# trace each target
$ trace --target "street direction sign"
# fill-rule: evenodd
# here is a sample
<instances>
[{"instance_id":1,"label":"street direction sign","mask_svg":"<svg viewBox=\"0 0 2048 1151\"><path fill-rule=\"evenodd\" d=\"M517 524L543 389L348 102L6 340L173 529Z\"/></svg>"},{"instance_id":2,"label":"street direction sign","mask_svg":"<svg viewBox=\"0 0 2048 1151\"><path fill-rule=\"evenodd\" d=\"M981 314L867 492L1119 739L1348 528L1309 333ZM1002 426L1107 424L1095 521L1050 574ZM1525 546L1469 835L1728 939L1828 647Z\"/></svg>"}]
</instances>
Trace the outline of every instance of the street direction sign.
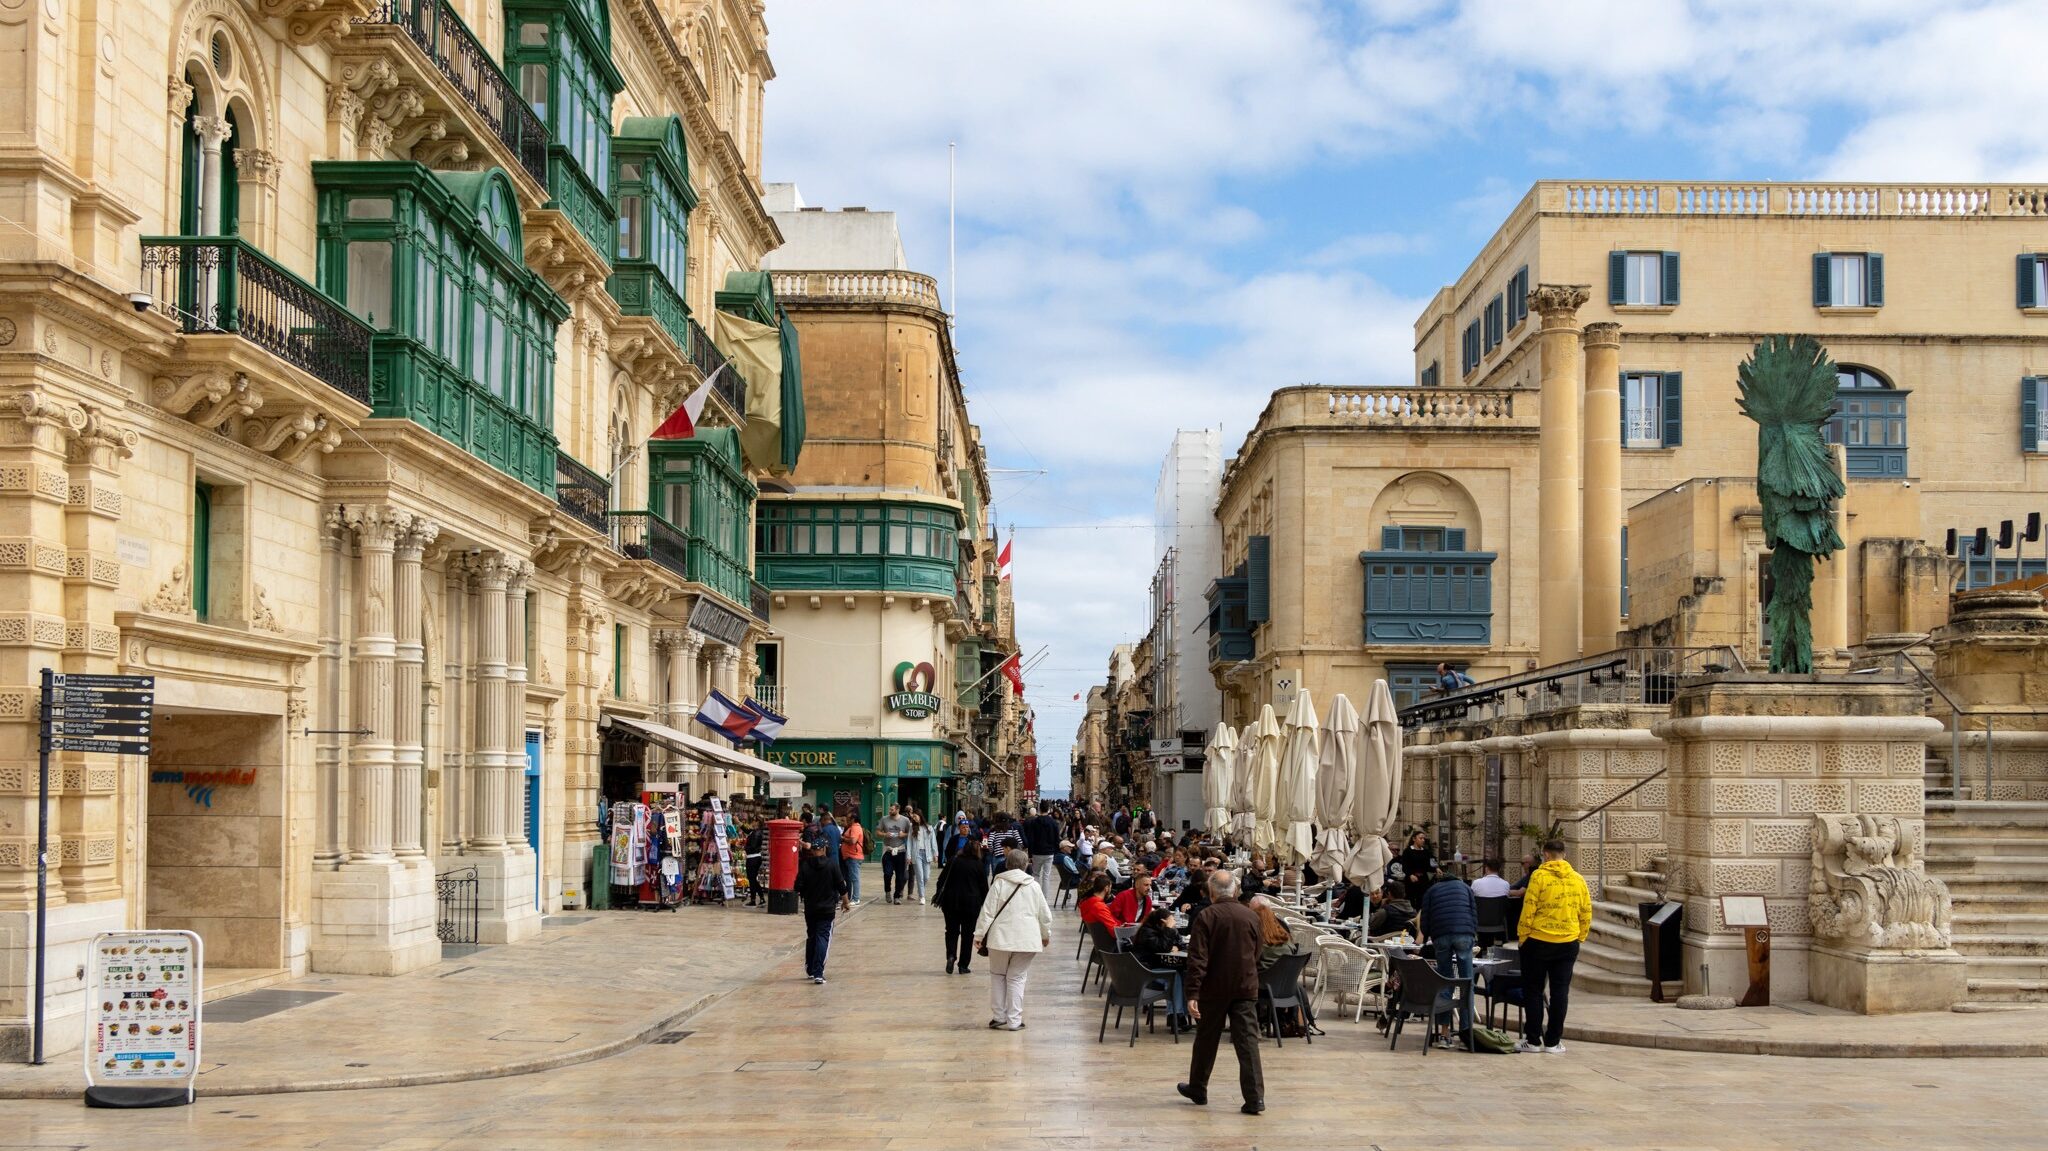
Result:
<instances>
[{"instance_id":1,"label":"street direction sign","mask_svg":"<svg viewBox=\"0 0 2048 1151\"><path fill-rule=\"evenodd\" d=\"M51 750L132 755L149 755L152 746L146 742L135 742L113 739L70 737L58 737L51 740Z\"/></svg>"},{"instance_id":2,"label":"street direction sign","mask_svg":"<svg viewBox=\"0 0 2048 1151\"><path fill-rule=\"evenodd\" d=\"M153 706L153 691L115 691L95 689L66 689L52 694L52 704L57 705L83 705L100 704L134 706Z\"/></svg>"},{"instance_id":3,"label":"street direction sign","mask_svg":"<svg viewBox=\"0 0 2048 1151\"><path fill-rule=\"evenodd\" d=\"M147 736L152 728L150 722L110 722L95 720L56 720L51 723L52 736L65 737L96 736L101 735L118 738Z\"/></svg>"},{"instance_id":4,"label":"street direction sign","mask_svg":"<svg viewBox=\"0 0 2048 1151\"><path fill-rule=\"evenodd\" d=\"M56 689L89 689L135 691L154 691L154 676L138 676L68 673L58 673L51 676L51 686Z\"/></svg>"}]
</instances>

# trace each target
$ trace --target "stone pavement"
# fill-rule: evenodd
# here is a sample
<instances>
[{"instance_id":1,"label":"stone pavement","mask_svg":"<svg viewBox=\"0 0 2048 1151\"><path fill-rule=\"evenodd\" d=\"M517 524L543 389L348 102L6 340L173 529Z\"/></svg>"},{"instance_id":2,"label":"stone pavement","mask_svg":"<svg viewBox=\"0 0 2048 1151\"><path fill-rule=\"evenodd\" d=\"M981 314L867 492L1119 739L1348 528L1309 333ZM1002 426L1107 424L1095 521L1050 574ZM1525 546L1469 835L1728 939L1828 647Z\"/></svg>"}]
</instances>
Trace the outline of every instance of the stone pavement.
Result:
<instances>
[{"instance_id":1,"label":"stone pavement","mask_svg":"<svg viewBox=\"0 0 2048 1151\"><path fill-rule=\"evenodd\" d=\"M1190 1050L1163 1033L1096 1043L1102 1001L1080 991L1071 913L1061 912L1053 948L1034 962L1023 1033L987 1031L987 978L943 975L940 918L932 908L869 905L841 924L824 987L806 983L793 953L686 1021L681 1039L517 1078L383 1090L203 1098L192 1108L126 1113L87 1110L74 1100L7 1103L10 1146L240 1150L322 1148L463 1151L665 1145L713 1148L972 1149L1048 1151L1152 1144L1187 1151L1215 1148L1405 1148L1409 1147L1771 1149L1849 1145L1867 1151L2038 1146L2048 1113L2031 1060L1750 1058L1572 1042L1563 1056L1423 1055L1412 1036L1392 1053L1370 1026L1327 1019L1324 1038L1262 1047L1270 1111L1252 1119L1234 1108L1234 1064L1226 1046L1207 1108L1195 1108L1172 1094ZM586 1006L602 1006L612 966L640 966L622 954L575 973ZM722 913L685 911L673 918L686 926Z\"/></svg>"},{"instance_id":2,"label":"stone pavement","mask_svg":"<svg viewBox=\"0 0 2048 1151\"><path fill-rule=\"evenodd\" d=\"M1692 1011L1639 999L1573 992L1566 1030L1568 1039L1629 1046L1729 1054L1798 1056L1826 1058L2031 1058L2048 1056L2048 1014L2036 1009L1982 1012L1940 1012L1868 1017L1805 1001L1716 1011Z\"/></svg>"},{"instance_id":3,"label":"stone pavement","mask_svg":"<svg viewBox=\"0 0 2048 1151\"><path fill-rule=\"evenodd\" d=\"M574 912L547 919L539 939L512 946L487 947L396 978L318 974L208 1005L198 1091L208 1096L386 1087L508 1076L600 1058L652 1039L712 1000L801 949L800 917L770 917L757 908L684 907L674 912ZM55 1056L43 1068L0 1064L0 1098L77 1098L85 1086L77 1051ZM286 1008L245 1021L226 1021L276 1004Z\"/></svg>"}]
</instances>

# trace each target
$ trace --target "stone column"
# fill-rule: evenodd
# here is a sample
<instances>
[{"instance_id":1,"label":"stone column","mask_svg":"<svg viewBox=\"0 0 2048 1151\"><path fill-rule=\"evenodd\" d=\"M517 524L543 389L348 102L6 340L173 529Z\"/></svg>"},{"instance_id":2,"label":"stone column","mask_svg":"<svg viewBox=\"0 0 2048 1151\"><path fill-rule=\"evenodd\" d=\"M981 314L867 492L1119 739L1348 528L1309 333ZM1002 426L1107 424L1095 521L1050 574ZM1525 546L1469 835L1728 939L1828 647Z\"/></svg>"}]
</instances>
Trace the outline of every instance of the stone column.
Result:
<instances>
[{"instance_id":1,"label":"stone column","mask_svg":"<svg viewBox=\"0 0 2048 1151\"><path fill-rule=\"evenodd\" d=\"M601 712L601 700L596 678L598 663L596 639L604 612L594 586L587 583L573 591L567 603L567 657L564 749L566 778L565 842L580 867L588 863L589 847L597 841L596 817L601 798L603 735L597 725Z\"/></svg>"},{"instance_id":2,"label":"stone column","mask_svg":"<svg viewBox=\"0 0 2048 1151\"><path fill-rule=\"evenodd\" d=\"M507 640L506 681L506 740L508 751L504 761L507 806L506 825L509 843L515 852L531 854L532 848L526 827L525 776L526 766L525 711L528 670L526 662L527 634L526 610L533 565L528 560L513 560L506 590L505 621Z\"/></svg>"},{"instance_id":3,"label":"stone column","mask_svg":"<svg viewBox=\"0 0 2048 1151\"><path fill-rule=\"evenodd\" d=\"M203 235L213 236L221 233L221 199L222 147L232 133L232 124L224 117L199 116L193 120L201 151L200 230Z\"/></svg>"},{"instance_id":4,"label":"stone column","mask_svg":"<svg viewBox=\"0 0 2048 1151\"><path fill-rule=\"evenodd\" d=\"M438 781L442 855L458 855L467 837L467 774L464 770L471 732L468 703L470 699L467 653L470 614L469 573L461 557L449 556L444 577L442 753Z\"/></svg>"},{"instance_id":5,"label":"stone column","mask_svg":"<svg viewBox=\"0 0 2048 1151\"><path fill-rule=\"evenodd\" d=\"M393 603L395 645L393 751L394 768L392 805L394 854L401 860L425 862L422 825L424 756L423 707L424 649L422 637L422 561L425 548L439 535L439 525L419 517L397 538L395 546Z\"/></svg>"},{"instance_id":6,"label":"stone column","mask_svg":"<svg viewBox=\"0 0 2048 1151\"><path fill-rule=\"evenodd\" d=\"M1619 376L1619 324L1600 321L1584 328L1585 386L1583 417L1582 569L1582 629L1581 654L1589 656L1613 650L1621 623L1621 531L1625 516L1621 486L1621 402Z\"/></svg>"},{"instance_id":7,"label":"stone column","mask_svg":"<svg viewBox=\"0 0 2048 1151\"><path fill-rule=\"evenodd\" d=\"M65 550L54 555L45 551L40 540L31 542L37 567L63 557L66 573L63 671L108 674L118 672L119 634L114 622L120 567L114 555L124 504L118 471L119 461L131 455L139 438L133 431L113 425L100 410L87 405L85 425L70 438ZM64 794L55 812L58 833L67 845L55 874L71 900L80 903L120 898L122 890L119 844L124 840L119 799L122 761L102 754L64 753L52 767L64 781ZM127 760L134 782L146 778L143 759Z\"/></svg>"},{"instance_id":8,"label":"stone column","mask_svg":"<svg viewBox=\"0 0 2048 1151\"><path fill-rule=\"evenodd\" d=\"M345 520L346 509L337 505L327 511L321 536L321 670L320 691L315 711L316 725L323 732L316 746L317 806L315 868L331 867L342 860L342 789L343 736L334 733L344 726L341 711L343 652L342 622L344 594L349 581L347 563L350 531Z\"/></svg>"},{"instance_id":9,"label":"stone column","mask_svg":"<svg viewBox=\"0 0 2048 1151\"><path fill-rule=\"evenodd\" d=\"M1569 661L1579 655L1581 594L1580 419L1581 355L1577 311L1589 298L1586 286L1543 284L1531 291L1528 302L1540 317L1541 420L1539 439L1539 644L1541 664L1548 665Z\"/></svg>"},{"instance_id":10,"label":"stone column","mask_svg":"<svg viewBox=\"0 0 2048 1151\"><path fill-rule=\"evenodd\" d=\"M359 544L355 630L351 647L353 734L349 758L350 807L346 839L347 862L381 864L392 861L392 802L394 750L394 690L395 637L393 629L394 548L397 537L410 530L415 518L408 512L381 506L351 507L347 518Z\"/></svg>"},{"instance_id":11,"label":"stone column","mask_svg":"<svg viewBox=\"0 0 2048 1151\"><path fill-rule=\"evenodd\" d=\"M476 584L475 671L476 683L471 764L471 816L469 848L473 853L502 854L508 851L505 738L508 731L506 680L506 590L513 572L512 561L501 555L489 555L474 565Z\"/></svg>"}]
</instances>

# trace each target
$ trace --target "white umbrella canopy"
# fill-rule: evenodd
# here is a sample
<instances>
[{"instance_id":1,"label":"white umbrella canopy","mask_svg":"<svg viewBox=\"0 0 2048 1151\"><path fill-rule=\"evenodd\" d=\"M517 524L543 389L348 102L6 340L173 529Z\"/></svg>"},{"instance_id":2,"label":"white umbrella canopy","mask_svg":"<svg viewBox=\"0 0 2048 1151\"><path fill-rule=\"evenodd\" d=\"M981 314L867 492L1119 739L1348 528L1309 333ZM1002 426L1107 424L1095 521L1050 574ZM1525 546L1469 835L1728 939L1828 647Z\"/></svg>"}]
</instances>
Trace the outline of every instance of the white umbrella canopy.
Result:
<instances>
[{"instance_id":1,"label":"white umbrella canopy","mask_svg":"<svg viewBox=\"0 0 2048 1151\"><path fill-rule=\"evenodd\" d=\"M1362 763L1362 721L1354 705L1341 693L1334 697L1323 731L1322 750L1317 775L1317 822L1319 826L1316 849L1309 863L1320 876L1333 879L1345 871L1352 853L1354 813L1352 803Z\"/></svg>"},{"instance_id":2,"label":"white umbrella canopy","mask_svg":"<svg viewBox=\"0 0 2048 1151\"><path fill-rule=\"evenodd\" d=\"M1302 687L1291 705L1286 723L1279 779L1276 791L1276 845L1285 861L1305 862L1314 852L1314 825L1318 798L1316 781L1321 747L1321 733L1310 691Z\"/></svg>"},{"instance_id":3,"label":"white umbrella canopy","mask_svg":"<svg viewBox=\"0 0 2048 1151\"><path fill-rule=\"evenodd\" d=\"M1219 723L1206 748L1203 780L1204 824L1211 834L1221 834L1229 827L1231 815L1230 805L1236 756L1237 737L1230 725Z\"/></svg>"},{"instance_id":4,"label":"white umbrella canopy","mask_svg":"<svg viewBox=\"0 0 2048 1151\"><path fill-rule=\"evenodd\" d=\"M1267 704L1262 707L1257 725L1253 759L1253 807L1254 824L1252 846L1269 851L1275 848L1280 762L1284 736L1282 728L1271 705Z\"/></svg>"},{"instance_id":5,"label":"white umbrella canopy","mask_svg":"<svg viewBox=\"0 0 2048 1151\"><path fill-rule=\"evenodd\" d=\"M1238 733L1236 747L1233 757L1233 772L1230 795L1230 830L1238 846L1249 847L1256 820L1255 813L1257 774L1258 725L1256 720L1244 726Z\"/></svg>"},{"instance_id":6,"label":"white umbrella canopy","mask_svg":"<svg viewBox=\"0 0 2048 1151\"><path fill-rule=\"evenodd\" d=\"M1366 736L1359 783L1351 800L1357 840L1346 872L1352 880L1374 891L1382 886L1385 867L1394 858L1386 838L1393 830L1398 818L1402 768L1401 738L1398 718L1387 683L1384 679L1375 681L1366 714Z\"/></svg>"}]
</instances>

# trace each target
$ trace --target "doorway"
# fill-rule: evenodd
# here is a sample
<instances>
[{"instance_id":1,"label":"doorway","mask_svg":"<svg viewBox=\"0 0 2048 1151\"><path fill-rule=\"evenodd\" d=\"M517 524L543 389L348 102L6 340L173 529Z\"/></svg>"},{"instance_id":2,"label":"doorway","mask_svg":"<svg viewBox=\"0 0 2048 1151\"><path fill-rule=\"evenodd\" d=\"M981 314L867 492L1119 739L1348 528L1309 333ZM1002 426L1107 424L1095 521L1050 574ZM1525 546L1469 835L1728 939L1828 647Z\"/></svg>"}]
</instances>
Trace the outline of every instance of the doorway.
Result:
<instances>
[{"instance_id":1,"label":"doorway","mask_svg":"<svg viewBox=\"0 0 2048 1151\"><path fill-rule=\"evenodd\" d=\"M526 839L535 859L535 906L544 909L547 905L542 896L544 869L542 857L542 772L543 758L542 733L537 730L528 730L525 734L524 802Z\"/></svg>"},{"instance_id":2,"label":"doorway","mask_svg":"<svg viewBox=\"0 0 2048 1151\"><path fill-rule=\"evenodd\" d=\"M282 770L282 719L276 716L158 711L154 718L147 795L144 860L145 925L152 929L196 931L204 941L208 983L218 983L227 970L273 971L285 968L284 783Z\"/></svg>"},{"instance_id":3,"label":"doorway","mask_svg":"<svg viewBox=\"0 0 2048 1151\"><path fill-rule=\"evenodd\" d=\"M932 818L932 811L929 803L930 789L930 781L922 778L903 778L898 781L898 792L897 801L903 808L906 815L912 808L923 813L929 823Z\"/></svg>"}]
</instances>

